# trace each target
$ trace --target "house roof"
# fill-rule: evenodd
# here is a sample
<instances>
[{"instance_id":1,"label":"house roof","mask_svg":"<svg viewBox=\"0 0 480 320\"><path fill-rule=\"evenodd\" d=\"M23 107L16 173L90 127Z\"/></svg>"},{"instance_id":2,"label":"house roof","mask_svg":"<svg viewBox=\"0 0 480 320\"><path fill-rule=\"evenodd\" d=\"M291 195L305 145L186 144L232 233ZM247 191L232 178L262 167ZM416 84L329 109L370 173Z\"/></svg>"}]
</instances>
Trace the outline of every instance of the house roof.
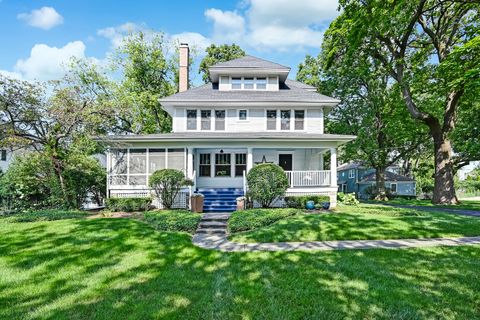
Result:
<instances>
[{"instance_id":1,"label":"house roof","mask_svg":"<svg viewBox=\"0 0 480 320\"><path fill-rule=\"evenodd\" d=\"M289 71L291 67L289 67L260 58L248 55L242 57L227 61L218 63L210 67L209 69L226 68L240 68L244 69L245 68L254 69L258 68L263 69L281 69Z\"/></svg>"},{"instance_id":2,"label":"house roof","mask_svg":"<svg viewBox=\"0 0 480 320\"><path fill-rule=\"evenodd\" d=\"M385 181L394 182L398 182L396 181L403 182L415 182L415 180L411 178L394 173L389 171L385 171ZM375 182L376 180L376 174L377 173L373 172L363 177L363 179L358 182L360 183Z\"/></svg>"},{"instance_id":3,"label":"house roof","mask_svg":"<svg viewBox=\"0 0 480 320\"><path fill-rule=\"evenodd\" d=\"M354 169L361 167L363 167L363 163L359 162L351 162L343 164L337 168L337 171L341 171L345 170Z\"/></svg>"},{"instance_id":4,"label":"house roof","mask_svg":"<svg viewBox=\"0 0 480 320\"><path fill-rule=\"evenodd\" d=\"M100 138L110 141L115 141L119 142L123 141L127 142L142 141L198 141L300 141L322 141L347 142L356 138L355 136L331 134L315 134L299 132L220 132L194 131L190 132L181 132L161 134L137 135L113 135Z\"/></svg>"},{"instance_id":5,"label":"house roof","mask_svg":"<svg viewBox=\"0 0 480 320\"><path fill-rule=\"evenodd\" d=\"M314 87L292 80L287 80L283 83L281 83L278 91L242 90L218 90L218 84L208 83L204 85L160 99L160 102L223 102L286 102L304 102L325 103L338 104L340 101L334 98L323 95L313 91Z\"/></svg>"}]
</instances>

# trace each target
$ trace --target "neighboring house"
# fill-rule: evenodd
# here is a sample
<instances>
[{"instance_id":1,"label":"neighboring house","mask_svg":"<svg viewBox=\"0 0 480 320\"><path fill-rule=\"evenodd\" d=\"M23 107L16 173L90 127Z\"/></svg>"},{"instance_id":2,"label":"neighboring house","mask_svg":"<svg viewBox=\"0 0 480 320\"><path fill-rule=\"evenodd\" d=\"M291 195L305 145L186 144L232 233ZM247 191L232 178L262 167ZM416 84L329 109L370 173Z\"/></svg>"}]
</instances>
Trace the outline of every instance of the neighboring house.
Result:
<instances>
[{"instance_id":1,"label":"neighboring house","mask_svg":"<svg viewBox=\"0 0 480 320\"><path fill-rule=\"evenodd\" d=\"M10 150L4 149L0 149L0 171L4 173L6 172L12 160L12 153Z\"/></svg>"},{"instance_id":2,"label":"neighboring house","mask_svg":"<svg viewBox=\"0 0 480 320\"><path fill-rule=\"evenodd\" d=\"M364 166L358 162L352 162L339 166L337 177L338 191L346 193L355 193L359 199L367 199L369 196L367 188L376 184L376 176L375 169ZM386 169L385 176L385 186L392 194L400 196L416 196L416 183L414 179L404 176L399 174L399 167L393 166Z\"/></svg>"},{"instance_id":3,"label":"neighboring house","mask_svg":"<svg viewBox=\"0 0 480 320\"><path fill-rule=\"evenodd\" d=\"M110 149L107 155L108 185L109 196L125 197L130 196L149 195L148 183L149 175L156 170L167 168L183 170L188 178L194 180L194 187L189 191L185 190L177 199L177 207L187 207L188 194L197 190L205 195L205 211L231 211L235 209L235 197L244 194L247 187L245 176L252 167L260 163L277 163L285 170L289 183L287 195L304 195L308 194L329 195L333 206L336 202L337 185L336 148L356 137L324 133L324 116L340 101L317 93L314 87L288 79L289 67L254 57L248 56L217 64L209 68L211 82L199 87L188 89L188 46L183 44L180 49L179 93L161 99L162 106L173 118L173 133L164 134L109 136ZM324 155L328 151L330 155L331 168L324 168Z\"/></svg>"}]
</instances>

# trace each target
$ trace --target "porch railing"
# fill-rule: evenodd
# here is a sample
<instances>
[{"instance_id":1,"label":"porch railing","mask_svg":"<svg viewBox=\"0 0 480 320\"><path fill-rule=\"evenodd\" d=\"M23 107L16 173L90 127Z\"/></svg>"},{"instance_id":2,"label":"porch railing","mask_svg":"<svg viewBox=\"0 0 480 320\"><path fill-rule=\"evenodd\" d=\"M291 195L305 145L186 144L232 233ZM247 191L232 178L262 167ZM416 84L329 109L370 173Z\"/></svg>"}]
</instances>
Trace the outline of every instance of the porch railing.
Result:
<instances>
[{"instance_id":1,"label":"porch railing","mask_svg":"<svg viewBox=\"0 0 480 320\"><path fill-rule=\"evenodd\" d=\"M328 170L321 170L317 171L285 171L290 187L305 187L326 186L330 186L331 172Z\"/></svg>"}]
</instances>

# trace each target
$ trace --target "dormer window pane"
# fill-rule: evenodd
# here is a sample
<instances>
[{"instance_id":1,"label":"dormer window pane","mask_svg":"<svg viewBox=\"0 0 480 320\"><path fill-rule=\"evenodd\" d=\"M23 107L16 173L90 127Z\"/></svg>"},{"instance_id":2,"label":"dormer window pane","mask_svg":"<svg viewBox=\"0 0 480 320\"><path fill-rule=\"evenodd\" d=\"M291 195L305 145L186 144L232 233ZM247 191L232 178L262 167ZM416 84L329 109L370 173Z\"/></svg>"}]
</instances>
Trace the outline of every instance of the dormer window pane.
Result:
<instances>
[{"instance_id":1,"label":"dormer window pane","mask_svg":"<svg viewBox=\"0 0 480 320\"><path fill-rule=\"evenodd\" d=\"M304 123L305 111L303 110L295 110L295 130L304 130Z\"/></svg>"},{"instance_id":2,"label":"dormer window pane","mask_svg":"<svg viewBox=\"0 0 480 320\"><path fill-rule=\"evenodd\" d=\"M260 78L256 78L256 89L259 90L265 90L266 88L267 82L266 78L262 78L264 77Z\"/></svg>"},{"instance_id":3,"label":"dormer window pane","mask_svg":"<svg viewBox=\"0 0 480 320\"><path fill-rule=\"evenodd\" d=\"M211 130L211 110L201 110L201 130Z\"/></svg>"},{"instance_id":4,"label":"dormer window pane","mask_svg":"<svg viewBox=\"0 0 480 320\"><path fill-rule=\"evenodd\" d=\"M232 78L232 89L242 89L242 79L239 77L236 77Z\"/></svg>"},{"instance_id":5,"label":"dormer window pane","mask_svg":"<svg viewBox=\"0 0 480 320\"><path fill-rule=\"evenodd\" d=\"M277 116L277 111L275 110L267 110L267 130L276 130Z\"/></svg>"},{"instance_id":6,"label":"dormer window pane","mask_svg":"<svg viewBox=\"0 0 480 320\"><path fill-rule=\"evenodd\" d=\"M196 130L197 128L197 110L187 110L187 130Z\"/></svg>"},{"instance_id":7,"label":"dormer window pane","mask_svg":"<svg viewBox=\"0 0 480 320\"><path fill-rule=\"evenodd\" d=\"M225 129L225 110L215 110L215 130L220 131L226 130Z\"/></svg>"},{"instance_id":8,"label":"dormer window pane","mask_svg":"<svg viewBox=\"0 0 480 320\"><path fill-rule=\"evenodd\" d=\"M244 89L249 90L253 90L254 88L254 79L252 78L244 78Z\"/></svg>"},{"instance_id":9,"label":"dormer window pane","mask_svg":"<svg viewBox=\"0 0 480 320\"><path fill-rule=\"evenodd\" d=\"M290 130L290 120L291 114L290 110L281 110L281 130Z\"/></svg>"}]
</instances>

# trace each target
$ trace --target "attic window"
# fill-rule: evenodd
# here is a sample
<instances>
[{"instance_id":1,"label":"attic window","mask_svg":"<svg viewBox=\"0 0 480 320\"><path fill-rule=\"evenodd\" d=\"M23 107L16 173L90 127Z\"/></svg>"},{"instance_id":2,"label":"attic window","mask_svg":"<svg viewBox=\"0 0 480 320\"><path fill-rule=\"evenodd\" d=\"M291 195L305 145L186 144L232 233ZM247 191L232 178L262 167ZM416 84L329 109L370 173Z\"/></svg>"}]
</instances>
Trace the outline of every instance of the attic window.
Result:
<instances>
[{"instance_id":1,"label":"attic window","mask_svg":"<svg viewBox=\"0 0 480 320\"><path fill-rule=\"evenodd\" d=\"M262 78L256 78L256 89L259 90L265 90L266 88L267 83L266 78L260 77Z\"/></svg>"},{"instance_id":2,"label":"attic window","mask_svg":"<svg viewBox=\"0 0 480 320\"><path fill-rule=\"evenodd\" d=\"M242 88L242 78L238 77L234 77L236 78L232 78L232 89L237 90L243 89Z\"/></svg>"},{"instance_id":3,"label":"attic window","mask_svg":"<svg viewBox=\"0 0 480 320\"><path fill-rule=\"evenodd\" d=\"M250 78L244 78L244 89L247 90L253 90L254 88L254 78L252 77L248 77Z\"/></svg>"}]
</instances>

